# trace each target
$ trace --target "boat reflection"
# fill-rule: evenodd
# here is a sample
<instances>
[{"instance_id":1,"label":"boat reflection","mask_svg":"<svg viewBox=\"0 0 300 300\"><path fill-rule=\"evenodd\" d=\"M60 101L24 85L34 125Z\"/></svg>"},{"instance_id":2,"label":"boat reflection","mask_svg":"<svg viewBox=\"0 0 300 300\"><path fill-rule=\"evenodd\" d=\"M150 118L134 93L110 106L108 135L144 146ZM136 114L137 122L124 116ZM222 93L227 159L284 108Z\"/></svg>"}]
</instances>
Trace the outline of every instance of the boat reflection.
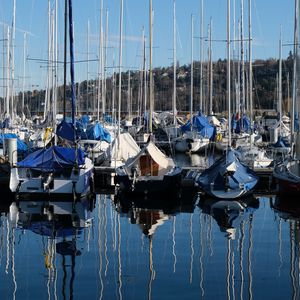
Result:
<instances>
[{"instance_id":1,"label":"boat reflection","mask_svg":"<svg viewBox=\"0 0 300 300\"><path fill-rule=\"evenodd\" d=\"M230 239L235 239L236 233L237 228L240 226L241 222L247 218L247 216L250 217L254 210L256 210L259 206L259 200L253 197L248 197L243 199L235 200L220 200L212 198L205 198L200 199L199 203L199 207L201 208L203 213L208 214L214 218L219 226L221 232L224 232L226 237Z\"/></svg>"},{"instance_id":2,"label":"boat reflection","mask_svg":"<svg viewBox=\"0 0 300 300\"><path fill-rule=\"evenodd\" d=\"M12 202L9 208L9 219L10 227L7 233L11 237L7 239L12 241L9 246L10 252L8 259L14 261L15 251L15 236L19 236L18 241L21 247L22 241L26 244L26 231L30 231L40 236L41 238L44 260L44 264L47 274L47 283L45 287L48 294L48 299L60 299L73 298L74 283L76 272L76 258L82 255L82 249L78 249L77 243L83 235L85 229L90 227L92 223L92 212L94 205L94 199L83 199L79 202L65 201L24 201ZM12 274L16 273L15 269L15 264L11 264ZM17 283L15 283L15 294L17 291Z\"/></svg>"},{"instance_id":3,"label":"boat reflection","mask_svg":"<svg viewBox=\"0 0 300 300\"><path fill-rule=\"evenodd\" d=\"M289 272L291 283L291 299L300 299L300 251L299 253L300 246L300 205L297 199L289 196L289 198L282 195L276 197L270 200L270 204L275 213L279 218L277 219L278 225L278 240L279 248L278 253L280 259L279 274L282 270L286 259L288 262L289 268ZM285 243L284 234L284 230L287 230L289 238L288 243ZM290 255L283 255L287 253Z\"/></svg>"},{"instance_id":4,"label":"boat reflection","mask_svg":"<svg viewBox=\"0 0 300 300\"><path fill-rule=\"evenodd\" d=\"M165 201L164 196L144 199L145 198L129 198L120 196L115 198L115 204L118 212L121 217L127 217L131 224L137 225L143 235L141 236L146 238L146 242L148 253L148 269L149 273L147 285L147 299L156 298L152 295L153 291L152 285L157 276L156 272L159 273L161 266L161 262L154 253L161 250L161 244L166 238L164 234L165 232L163 227L168 228L172 227L172 249L173 271L175 275L177 262L176 251L176 215L183 212L189 213L192 217L194 210L197 197L193 194L189 194L182 198L181 201L176 200L172 201Z\"/></svg>"},{"instance_id":5,"label":"boat reflection","mask_svg":"<svg viewBox=\"0 0 300 300\"><path fill-rule=\"evenodd\" d=\"M201 224L201 254L200 258L201 274L200 284L203 298L205 297L205 281L207 280L203 274L206 274L204 260L205 254L205 250L202 245L208 244L209 256L213 257L220 248L214 250L214 222L211 220L215 220L222 234L224 232L225 243L221 250L224 256L224 266L226 269L226 291L227 299L234 299L238 294L240 299L248 298L253 300L253 269L252 264L253 252L253 213L259 206L259 200L252 197L236 200L219 200L205 197L200 199L198 204L202 211ZM206 235L203 231L206 230Z\"/></svg>"}]
</instances>

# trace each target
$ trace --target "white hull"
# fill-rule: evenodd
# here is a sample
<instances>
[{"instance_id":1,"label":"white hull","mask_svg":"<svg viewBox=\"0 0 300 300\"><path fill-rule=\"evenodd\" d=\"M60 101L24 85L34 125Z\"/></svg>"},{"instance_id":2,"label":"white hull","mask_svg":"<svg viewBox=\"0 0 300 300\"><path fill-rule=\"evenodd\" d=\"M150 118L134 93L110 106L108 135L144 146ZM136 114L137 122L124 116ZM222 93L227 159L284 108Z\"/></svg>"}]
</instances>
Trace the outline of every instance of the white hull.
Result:
<instances>
[{"instance_id":1,"label":"white hull","mask_svg":"<svg viewBox=\"0 0 300 300\"><path fill-rule=\"evenodd\" d=\"M20 168L14 167L11 169L10 182L10 190L20 196L41 196L45 195L58 196L71 196L82 197L90 192L91 181L93 178L93 165L90 159L86 158L84 167L77 170L72 170L68 175L61 174L52 178L49 177L50 174L44 175L39 174L35 175L33 170L29 168Z\"/></svg>"}]
</instances>

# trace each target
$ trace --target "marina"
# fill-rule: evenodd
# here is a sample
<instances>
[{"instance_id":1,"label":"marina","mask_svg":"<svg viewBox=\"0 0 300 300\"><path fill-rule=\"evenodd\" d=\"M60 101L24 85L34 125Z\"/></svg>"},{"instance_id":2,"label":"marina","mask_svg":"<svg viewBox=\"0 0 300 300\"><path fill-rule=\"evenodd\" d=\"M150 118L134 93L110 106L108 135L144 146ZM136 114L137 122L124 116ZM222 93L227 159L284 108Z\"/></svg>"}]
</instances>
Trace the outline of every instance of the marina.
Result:
<instances>
[{"instance_id":1,"label":"marina","mask_svg":"<svg viewBox=\"0 0 300 300\"><path fill-rule=\"evenodd\" d=\"M288 0L283 10L281 1L275 0L271 9L264 1L248 0L207 1L203 0L183 2L179 0L158 1L92 0L84 4L71 0L52 0L20 2L16 0L0 0L3 11L0 15L2 29L0 64L0 224L0 299L273 299L300 299L300 205L298 201L300 190L300 0ZM263 23L269 32L267 38L261 38L270 56L260 50L259 13L263 13ZM270 27L266 20L273 14L277 25ZM170 66L168 54L169 49L172 54Z\"/></svg>"}]
</instances>

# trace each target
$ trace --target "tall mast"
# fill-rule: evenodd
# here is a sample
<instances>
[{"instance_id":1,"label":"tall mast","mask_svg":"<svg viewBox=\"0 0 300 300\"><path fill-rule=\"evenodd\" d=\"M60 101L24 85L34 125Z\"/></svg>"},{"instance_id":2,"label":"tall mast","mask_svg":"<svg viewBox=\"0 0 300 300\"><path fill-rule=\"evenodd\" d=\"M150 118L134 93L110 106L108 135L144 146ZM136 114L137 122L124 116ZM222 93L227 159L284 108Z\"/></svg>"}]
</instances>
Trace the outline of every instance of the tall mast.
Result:
<instances>
[{"instance_id":1,"label":"tall mast","mask_svg":"<svg viewBox=\"0 0 300 300\"><path fill-rule=\"evenodd\" d=\"M278 86L278 93L279 111L279 131L281 135L281 127L282 109L282 29L280 29L280 33L279 48L279 69Z\"/></svg>"},{"instance_id":2,"label":"tall mast","mask_svg":"<svg viewBox=\"0 0 300 300\"><path fill-rule=\"evenodd\" d=\"M106 20L105 39L104 43L103 60L103 89L102 93L103 103L103 116L106 112L106 88L107 90L106 81L106 68L107 58L108 40L108 32L109 24L108 22L109 18L108 9L106 9Z\"/></svg>"},{"instance_id":3,"label":"tall mast","mask_svg":"<svg viewBox=\"0 0 300 300\"><path fill-rule=\"evenodd\" d=\"M191 70L190 87L190 118L191 126L192 126L193 108L193 58L193 46L194 28L194 22L193 15L191 15Z\"/></svg>"},{"instance_id":4,"label":"tall mast","mask_svg":"<svg viewBox=\"0 0 300 300\"><path fill-rule=\"evenodd\" d=\"M144 28L143 29L143 68L144 86L144 101L143 112L145 113L147 110L147 78L146 61L146 40Z\"/></svg>"},{"instance_id":5,"label":"tall mast","mask_svg":"<svg viewBox=\"0 0 300 300\"><path fill-rule=\"evenodd\" d=\"M102 83L101 85L102 75L102 34L102 17L103 1L101 0L100 5L100 16L99 35L99 51L98 56L99 54L98 69L98 80L97 99L97 119L99 122L100 114L100 110L101 92Z\"/></svg>"},{"instance_id":6,"label":"tall mast","mask_svg":"<svg viewBox=\"0 0 300 300\"><path fill-rule=\"evenodd\" d=\"M6 51L7 56L6 61L7 59L6 66L6 117L8 118L10 115L10 28L11 27L7 26L7 53Z\"/></svg>"},{"instance_id":7,"label":"tall mast","mask_svg":"<svg viewBox=\"0 0 300 300\"><path fill-rule=\"evenodd\" d=\"M244 45L244 0L241 0L241 33L240 31L241 37L241 91L242 109L242 113L245 113L246 108L245 93L245 64Z\"/></svg>"},{"instance_id":8,"label":"tall mast","mask_svg":"<svg viewBox=\"0 0 300 300\"><path fill-rule=\"evenodd\" d=\"M46 120L46 117L48 113L50 106L50 76L51 64L51 53L50 49L51 45L51 7L50 0L48 0L48 51L47 56L48 54L47 69L47 83L45 95L44 114L44 120Z\"/></svg>"},{"instance_id":9,"label":"tall mast","mask_svg":"<svg viewBox=\"0 0 300 300\"><path fill-rule=\"evenodd\" d=\"M295 125L295 117L296 109L297 89L296 91L297 83L296 84L297 76L297 70L298 42L298 22L299 0L295 0L295 6L294 27L294 43L293 64L293 71L292 92L292 112L291 117L292 115L291 124L291 136L294 141Z\"/></svg>"},{"instance_id":10,"label":"tall mast","mask_svg":"<svg viewBox=\"0 0 300 300\"><path fill-rule=\"evenodd\" d=\"M22 102L21 106L22 114L22 120L25 119L24 109L25 95L25 83L26 65L26 39L27 35L25 31L24 33L24 37L23 52L23 70L22 87Z\"/></svg>"},{"instance_id":11,"label":"tall mast","mask_svg":"<svg viewBox=\"0 0 300 300\"><path fill-rule=\"evenodd\" d=\"M152 33L153 27L153 17L152 0L149 0L149 45L149 73L150 79L149 77L150 90L149 109L149 132L152 133L152 116L154 104L153 93L153 83L152 64L152 42L153 37Z\"/></svg>"},{"instance_id":12,"label":"tall mast","mask_svg":"<svg viewBox=\"0 0 300 300\"><path fill-rule=\"evenodd\" d=\"M253 89L252 72L253 74L252 67L252 9L251 0L248 0L248 15L249 19L248 22L249 30L248 28L249 34L249 77L249 93L250 111L250 123L252 127L253 123Z\"/></svg>"},{"instance_id":13,"label":"tall mast","mask_svg":"<svg viewBox=\"0 0 300 300\"><path fill-rule=\"evenodd\" d=\"M13 125L14 117L14 92L15 94L14 87L14 80L15 62L15 53L14 55L15 47L15 36L16 28L15 24L16 20L16 0L13 0L13 12L12 31L12 41L11 45L12 49L11 48L12 53L11 58L11 113L12 123Z\"/></svg>"},{"instance_id":14,"label":"tall mast","mask_svg":"<svg viewBox=\"0 0 300 300\"><path fill-rule=\"evenodd\" d=\"M89 104L90 100L89 93L89 84L90 86L89 79L89 73L90 75L89 66L89 62L90 46L90 21L88 18L87 25L87 109L89 109ZM95 108L92 108L92 112L94 109ZM98 91L99 93L99 88Z\"/></svg>"},{"instance_id":15,"label":"tall mast","mask_svg":"<svg viewBox=\"0 0 300 300\"><path fill-rule=\"evenodd\" d=\"M213 110L213 72L212 53L212 18L210 18L209 31L209 114L212 114Z\"/></svg>"},{"instance_id":16,"label":"tall mast","mask_svg":"<svg viewBox=\"0 0 300 300\"><path fill-rule=\"evenodd\" d=\"M199 108L202 113L203 111L203 42L204 36L203 38L204 24L204 15L203 0L201 0L201 12L200 31L200 108Z\"/></svg>"},{"instance_id":17,"label":"tall mast","mask_svg":"<svg viewBox=\"0 0 300 300\"><path fill-rule=\"evenodd\" d=\"M175 126L176 122L176 87L177 89L176 82L176 63L177 65L176 59L177 61L176 54L176 2L175 0L173 2L173 123Z\"/></svg>"},{"instance_id":18,"label":"tall mast","mask_svg":"<svg viewBox=\"0 0 300 300\"><path fill-rule=\"evenodd\" d=\"M65 4L64 21L64 83L63 88L64 92L63 105L63 118L65 121L66 115L66 83L67 71L66 67L67 55L67 16L68 0L65 0Z\"/></svg>"},{"instance_id":19,"label":"tall mast","mask_svg":"<svg viewBox=\"0 0 300 300\"><path fill-rule=\"evenodd\" d=\"M72 110L72 123L75 127L75 111L76 105L75 107L76 101L75 80L74 59L74 39L73 34L74 34L73 30L73 26L72 7L72 0L69 0L69 28L70 48L70 68L71 86L71 90Z\"/></svg>"},{"instance_id":20,"label":"tall mast","mask_svg":"<svg viewBox=\"0 0 300 300\"><path fill-rule=\"evenodd\" d=\"M120 135L120 131L121 113L121 95L122 89L121 91L122 73L122 57L123 39L123 0L120 0L120 22L119 26L120 30L119 41L119 77L118 96L118 138Z\"/></svg>"},{"instance_id":21,"label":"tall mast","mask_svg":"<svg viewBox=\"0 0 300 300\"><path fill-rule=\"evenodd\" d=\"M230 74L231 76L230 61L230 0L227 0L227 95L228 115L228 145L230 148L231 144L231 102L230 104L231 98L230 100L231 96L230 90L231 86L231 81Z\"/></svg>"}]
</instances>

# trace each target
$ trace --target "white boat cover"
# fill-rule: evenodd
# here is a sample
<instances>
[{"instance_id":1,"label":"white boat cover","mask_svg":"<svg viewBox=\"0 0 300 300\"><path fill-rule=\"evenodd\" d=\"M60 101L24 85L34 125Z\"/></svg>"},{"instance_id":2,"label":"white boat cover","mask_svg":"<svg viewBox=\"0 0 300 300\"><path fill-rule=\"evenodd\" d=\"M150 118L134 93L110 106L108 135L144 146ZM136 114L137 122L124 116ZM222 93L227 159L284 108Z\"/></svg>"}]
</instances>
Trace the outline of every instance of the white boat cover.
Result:
<instances>
[{"instance_id":1,"label":"white boat cover","mask_svg":"<svg viewBox=\"0 0 300 300\"><path fill-rule=\"evenodd\" d=\"M145 149L155 162L161 167L165 169L175 166L173 160L171 160L162 152L159 150L151 140L146 147L145 148Z\"/></svg>"},{"instance_id":2,"label":"white boat cover","mask_svg":"<svg viewBox=\"0 0 300 300\"><path fill-rule=\"evenodd\" d=\"M122 133L116 138L115 138L112 144L111 153L111 161L115 160L120 161L126 161L130 158L136 156L140 151L141 150L133 138L129 133L125 132L126 133Z\"/></svg>"}]
</instances>

